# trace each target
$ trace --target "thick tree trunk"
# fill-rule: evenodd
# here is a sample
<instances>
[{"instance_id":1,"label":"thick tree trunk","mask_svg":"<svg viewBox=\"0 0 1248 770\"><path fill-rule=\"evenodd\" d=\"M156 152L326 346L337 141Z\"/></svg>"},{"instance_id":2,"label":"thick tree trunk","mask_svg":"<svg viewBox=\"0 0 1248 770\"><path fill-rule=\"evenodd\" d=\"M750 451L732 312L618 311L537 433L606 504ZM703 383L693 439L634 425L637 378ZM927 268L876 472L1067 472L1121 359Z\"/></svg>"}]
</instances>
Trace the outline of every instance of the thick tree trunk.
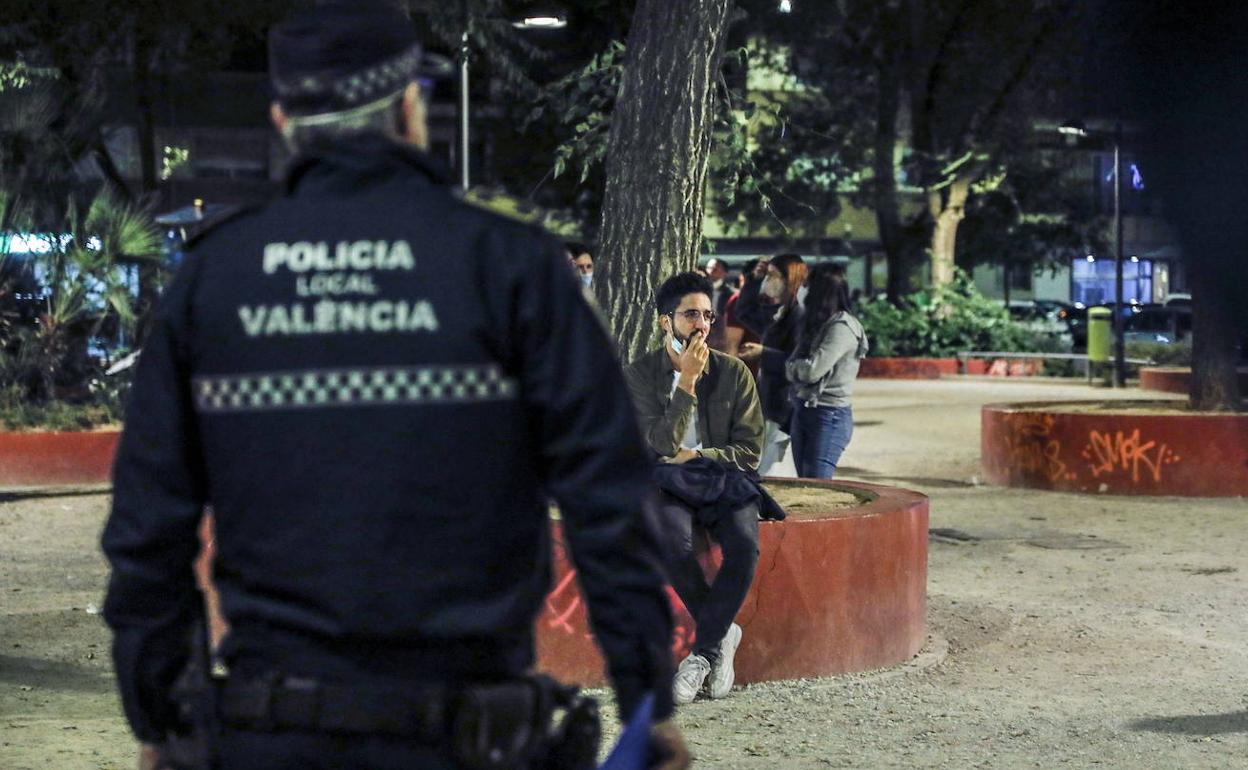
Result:
<instances>
[{"instance_id":1,"label":"thick tree trunk","mask_svg":"<svg viewBox=\"0 0 1248 770\"><path fill-rule=\"evenodd\" d=\"M1241 408L1243 396L1239 390L1237 367L1240 356L1239 344L1248 333L1248 327L1234 291L1227 288L1241 285L1241 277L1219 269L1218 259L1222 255L1211 255L1201 264L1194 264L1190 274L1193 309L1192 353L1193 361L1190 397L1194 409L1234 411ZM1223 242L1220 246L1234 248L1238 246Z\"/></svg>"},{"instance_id":2,"label":"thick tree trunk","mask_svg":"<svg viewBox=\"0 0 1248 770\"><path fill-rule=\"evenodd\" d=\"M721 47L732 4L731 0L638 0L627 44L627 61L610 131L597 286L624 361L632 360L653 345L657 332L654 292L661 281L675 272L693 269L699 254L711 132L713 87L721 56Z\"/></svg>"},{"instance_id":3,"label":"thick tree trunk","mask_svg":"<svg viewBox=\"0 0 1248 770\"><path fill-rule=\"evenodd\" d=\"M959 176L949 186L943 195L940 190L929 192L929 208L934 224L930 245L931 285L936 288L952 283L954 278L957 227L965 216L965 206L970 190L971 178Z\"/></svg>"},{"instance_id":4,"label":"thick tree trunk","mask_svg":"<svg viewBox=\"0 0 1248 770\"><path fill-rule=\"evenodd\" d=\"M886 45L879 59L880 68L875 133L873 147L873 176L874 208L882 247L886 256L887 272L887 297L895 304L909 289L908 280L910 267L900 215L896 177L895 153L898 141L898 123L901 104L902 61L898 21L894 15L885 14L881 21L894 26L893 33L880 36Z\"/></svg>"}]
</instances>

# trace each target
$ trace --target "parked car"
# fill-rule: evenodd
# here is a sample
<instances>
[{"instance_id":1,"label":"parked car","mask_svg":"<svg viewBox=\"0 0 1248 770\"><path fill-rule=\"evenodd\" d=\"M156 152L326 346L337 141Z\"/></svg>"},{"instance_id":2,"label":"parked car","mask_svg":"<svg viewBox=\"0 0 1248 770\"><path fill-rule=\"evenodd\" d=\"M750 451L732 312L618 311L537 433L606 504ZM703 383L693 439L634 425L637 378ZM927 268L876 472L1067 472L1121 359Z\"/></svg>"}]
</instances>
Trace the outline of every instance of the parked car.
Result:
<instances>
[{"instance_id":1,"label":"parked car","mask_svg":"<svg viewBox=\"0 0 1248 770\"><path fill-rule=\"evenodd\" d=\"M1057 338L1068 346L1074 343L1074 336L1067 322L1060 315L1065 306L1059 302L1047 300L1011 300L1006 309L1013 319L1035 333Z\"/></svg>"},{"instance_id":2,"label":"parked car","mask_svg":"<svg viewBox=\"0 0 1248 770\"><path fill-rule=\"evenodd\" d=\"M1065 323L1072 337L1073 344L1076 349L1085 349L1087 344L1087 307L1068 305L1063 307L1057 312L1058 318Z\"/></svg>"},{"instance_id":3,"label":"parked car","mask_svg":"<svg viewBox=\"0 0 1248 770\"><path fill-rule=\"evenodd\" d=\"M1148 304L1137 306L1136 312L1126 319L1124 331L1124 341L1128 343L1135 342L1146 342L1168 344L1173 344L1189 340L1192 330L1192 314L1190 306L1173 305Z\"/></svg>"}]
</instances>

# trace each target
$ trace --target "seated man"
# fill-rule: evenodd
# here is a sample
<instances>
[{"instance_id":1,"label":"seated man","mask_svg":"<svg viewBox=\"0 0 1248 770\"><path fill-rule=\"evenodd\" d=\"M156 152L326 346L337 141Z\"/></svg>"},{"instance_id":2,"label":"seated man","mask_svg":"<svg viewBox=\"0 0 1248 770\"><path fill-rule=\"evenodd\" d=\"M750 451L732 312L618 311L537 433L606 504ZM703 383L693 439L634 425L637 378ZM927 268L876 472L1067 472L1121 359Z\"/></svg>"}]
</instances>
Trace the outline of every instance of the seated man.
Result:
<instances>
[{"instance_id":1,"label":"seated man","mask_svg":"<svg viewBox=\"0 0 1248 770\"><path fill-rule=\"evenodd\" d=\"M758 557L759 491L750 477L758 464L763 434L763 420L753 377L741 361L708 348L705 338L714 322L711 281L695 273L681 273L667 280L658 290L656 300L660 324L666 336L663 347L642 356L625 370L626 379L648 443L663 463L689 469L689 480L677 482L721 498L690 505L689 496L660 492L659 516L668 548L668 572L672 583L696 623L696 642L692 653L681 663L673 684L676 703L690 703L709 681L710 698L725 697L734 681L733 657L741 639L741 628L732 622L751 586ZM709 586L693 551L694 524L705 530L721 548L724 563Z\"/></svg>"}]
</instances>

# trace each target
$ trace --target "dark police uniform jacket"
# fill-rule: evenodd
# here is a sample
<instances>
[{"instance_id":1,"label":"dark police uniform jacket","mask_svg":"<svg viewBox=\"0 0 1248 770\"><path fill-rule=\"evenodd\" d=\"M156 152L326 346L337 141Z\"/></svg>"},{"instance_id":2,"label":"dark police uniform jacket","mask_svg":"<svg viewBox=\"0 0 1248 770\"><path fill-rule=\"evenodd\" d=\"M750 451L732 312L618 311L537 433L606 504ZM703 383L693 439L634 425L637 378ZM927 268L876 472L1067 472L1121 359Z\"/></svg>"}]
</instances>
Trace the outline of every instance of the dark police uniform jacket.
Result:
<instances>
[{"instance_id":1,"label":"dark police uniform jacket","mask_svg":"<svg viewBox=\"0 0 1248 770\"><path fill-rule=\"evenodd\" d=\"M126 715L139 738L159 742L173 719L169 687L188 657L188 631L200 611L192 569L204 505L215 512L217 554L213 572L231 631L221 648L232 673L271 670L336 680L455 681L516 675L534 662L533 624L551 580L547 494L556 498L595 630L626 715L648 690L656 695L659 719L670 714L670 615L651 529L641 515L651 466L610 341L582 297L556 243L535 230L457 201L418 152L376 136L346 141L294 164L284 198L214 228L195 245L165 295L141 357L114 470L113 508L101 541L113 568L104 613L115 634L114 659Z\"/></svg>"}]
</instances>

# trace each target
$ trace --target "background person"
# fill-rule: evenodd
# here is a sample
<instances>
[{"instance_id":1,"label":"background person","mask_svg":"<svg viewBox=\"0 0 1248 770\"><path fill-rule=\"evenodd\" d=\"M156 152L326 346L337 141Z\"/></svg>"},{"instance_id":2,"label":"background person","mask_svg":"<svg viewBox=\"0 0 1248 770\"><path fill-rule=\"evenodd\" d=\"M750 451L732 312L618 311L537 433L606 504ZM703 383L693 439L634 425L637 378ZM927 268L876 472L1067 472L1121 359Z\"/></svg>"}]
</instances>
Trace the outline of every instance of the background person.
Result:
<instances>
[{"instance_id":1,"label":"background person","mask_svg":"<svg viewBox=\"0 0 1248 770\"><path fill-rule=\"evenodd\" d=\"M746 363L757 362L759 367L758 382L763 413L766 420L763 452L758 471L760 475L766 476L774 464L782 459L789 443L788 430L792 414L792 405L785 368L786 361L796 347L804 311L798 300L798 293L805 281L806 266L800 255L782 254L769 261L763 280L748 281L736 304L735 315L745 327L759 336L762 343L742 343L739 355Z\"/></svg>"},{"instance_id":2,"label":"background person","mask_svg":"<svg viewBox=\"0 0 1248 770\"><path fill-rule=\"evenodd\" d=\"M797 476L805 478L831 479L853 433L852 390L861 360L868 352L868 341L862 325L850 312L850 300L844 275L831 264L821 264L811 268L807 280L808 292L805 299L805 313L798 345L786 365L786 373L793 386L794 407L790 431Z\"/></svg>"},{"instance_id":3,"label":"background person","mask_svg":"<svg viewBox=\"0 0 1248 770\"><path fill-rule=\"evenodd\" d=\"M159 760L159 744L183 729L173 682L191 657L191 634L204 609L192 572L205 505L216 514L214 579L229 630L218 649L229 675L189 703L216 723L202 735L224 769L527 767L549 717L537 709L533 625L550 585L548 493L559 502L571 551L624 718L653 693L660 721L671 716L671 617L657 542L641 508L652 470L610 341L569 276L557 243L539 231L460 202L424 151L429 136L415 74L421 55L414 29L391 2L321 3L274 28L269 36L275 125L296 151L283 198L218 225L193 246L160 304L139 364L114 468L114 496L101 544L113 570L104 607L123 707L148 763ZM369 291L305 301L297 287L315 261L365 280ZM654 739L672 768L689 764L676 728L656 725ZM489 722L488 741L474 726Z\"/></svg>"},{"instance_id":4,"label":"background person","mask_svg":"<svg viewBox=\"0 0 1248 770\"><path fill-rule=\"evenodd\" d=\"M758 557L759 490L749 476L757 465L763 429L755 382L741 361L709 349L704 339L714 319L711 307L711 283L695 273L681 273L663 282L656 295L657 318L665 334L664 346L641 357L624 371L648 445L663 462L682 468L658 468L654 474L660 487L659 518L664 531L669 577L697 625L695 649L680 664L673 683L674 700L679 704L692 702L706 685L712 699L727 696L736 677L733 662L743 631L733 621L751 586ZM722 547L723 563L712 583L708 584L693 550L694 534L704 531Z\"/></svg>"},{"instance_id":5,"label":"background person","mask_svg":"<svg viewBox=\"0 0 1248 770\"><path fill-rule=\"evenodd\" d=\"M726 331L726 308L731 299L737 295L737 289L728 280L728 268L721 260L712 258L706 265L706 274L712 285L712 308L716 315L716 320L710 330L707 341L710 347L721 352L727 352Z\"/></svg>"},{"instance_id":6,"label":"background person","mask_svg":"<svg viewBox=\"0 0 1248 770\"><path fill-rule=\"evenodd\" d=\"M594 269L594 260L592 254L584 244L573 242L568 242L564 245L568 255L569 264L586 291L592 291Z\"/></svg>"}]
</instances>

